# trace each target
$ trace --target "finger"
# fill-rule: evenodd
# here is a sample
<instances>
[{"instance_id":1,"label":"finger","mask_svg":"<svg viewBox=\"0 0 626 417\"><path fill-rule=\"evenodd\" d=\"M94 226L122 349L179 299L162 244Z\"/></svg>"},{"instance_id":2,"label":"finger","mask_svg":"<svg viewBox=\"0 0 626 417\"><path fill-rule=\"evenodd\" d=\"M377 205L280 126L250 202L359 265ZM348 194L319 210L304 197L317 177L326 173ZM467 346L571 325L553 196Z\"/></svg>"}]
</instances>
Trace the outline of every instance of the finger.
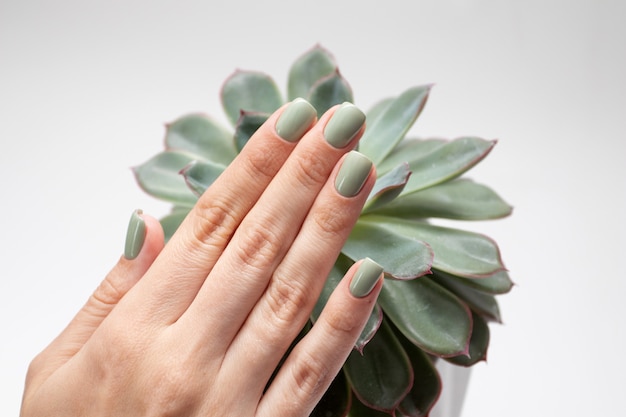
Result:
<instances>
[{"instance_id":1,"label":"finger","mask_svg":"<svg viewBox=\"0 0 626 417\"><path fill-rule=\"evenodd\" d=\"M246 218L210 274L189 311L191 327L196 323L205 323L202 328L208 338L212 340L217 336L227 346L265 290L272 275L292 244L320 191L328 183L332 197L325 197L314 211L314 216L323 211L328 219L326 227L342 229L342 241L347 236L364 202L363 197L355 199L337 198L339 196L328 179L338 161L349 148L348 144L354 145L364 126L365 115L351 103L330 110L301 142ZM338 123L345 127L342 148L338 148L329 143L337 137L333 130ZM315 239L321 237L312 231L307 238ZM326 250L332 256L335 249L331 244ZM321 204L329 204L325 209ZM336 210L340 215L334 216Z\"/></svg>"},{"instance_id":2,"label":"finger","mask_svg":"<svg viewBox=\"0 0 626 417\"><path fill-rule=\"evenodd\" d=\"M174 235L137 292L135 304L142 306L145 315L171 323L175 322L188 307L242 220L256 202L285 161L300 138L315 122L317 111L305 100L296 100L276 111L250 139L239 155L202 196Z\"/></svg>"},{"instance_id":3,"label":"finger","mask_svg":"<svg viewBox=\"0 0 626 417\"><path fill-rule=\"evenodd\" d=\"M310 331L294 348L260 402L257 415L261 417L279 415L284 417L309 415L330 385L350 353L370 314L382 286L382 267L370 260L366 259L352 267L332 295L318 320Z\"/></svg>"},{"instance_id":4,"label":"finger","mask_svg":"<svg viewBox=\"0 0 626 417\"><path fill-rule=\"evenodd\" d=\"M77 353L105 319L134 285L141 279L163 248L164 244L163 230L158 220L144 214L139 210L133 213L128 229L125 253L90 297L86 303L60 335L56 338L42 354L46 359L40 361L53 368L59 366Z\"/></svg>"},{"instance_id":5,"label":"finger","mask_svg":"<svg viewBox=\"0 0 626 417\"><path fill-rule=\"evenodd\" d=\"M282 262L274 272L264 293L245 321L231 345L223 366L227 373L231 366L233 373L238 366L242 366L259 380L267 381L291 343L305 324L324 285L326 278L358 217L375 180L375 175L371 161L358 152L352 151L339 163L336 171L317 198L299 233ZM258 390L263 388L251 378L249 390ZM255 355L240 355L254 345ZM346 186L346 181L351 183L351 188Z\"/></svg>"}]
</instances>

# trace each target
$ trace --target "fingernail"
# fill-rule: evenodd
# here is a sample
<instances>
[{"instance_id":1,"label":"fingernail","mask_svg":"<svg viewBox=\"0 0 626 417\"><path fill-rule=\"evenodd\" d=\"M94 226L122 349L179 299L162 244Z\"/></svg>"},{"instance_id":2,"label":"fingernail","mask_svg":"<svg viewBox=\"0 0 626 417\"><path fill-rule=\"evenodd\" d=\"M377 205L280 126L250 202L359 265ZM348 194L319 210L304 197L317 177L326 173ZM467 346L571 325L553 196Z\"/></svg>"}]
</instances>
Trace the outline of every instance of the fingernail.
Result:
<instances>
[{"instance_id":1,"label":"fingernail","mask_svg":"<svg viewBox=\"0 0 626 417\"><path fill-rule=\"evenodd\" d=\"M356 151L352 151L347 154L337 175L335 182L336 189L343 197L352 197L356 195L360 192L368 177L373 163L364 155Z\"/></svg>"},{"instance_id":2,"label":"fingernail","mask_svg":"<svg viewBox=\"0 0 626 417\"><path fill-rule=\"evenodd\" d=\"M383 272L383 268L377 263L369 258L365 258L359 266L358 269L353 277L349 288L351 293L354 297L361 298L369 295L376 285L380 277Z\"/></svg>"},{"instance_id":3,"label":"fingernail","mask_svg":"<svg viewBox=\"0 0 626 417\"><path fill-rule=\"evenodd\" d=\"M285 140L291 142L297 142L303 135L316 117L317 113L314 107L308 102L301 98L297 98L289 104L289 105L282 113L276 125L276 130L279 136Z\"/></svg>"},{"instance_id":4,"label":"fingernail","mask_svg":"<svg viewBox=\"0 0 626 417\"><path fill-rule=\"evenodd\" d=\"M125 258L131 260L136 258L140 252L145 240L145 230L146 232L145 221L141 218L142 210L136 210L132 214L127 231L124 254Z\"/></svg>"},{"instance_id":5,"label":"fingernail","mask_svg":"<svg viewBox=\"0 0 626 417\"><path fill-rule=\"evenodd\" d=\"M329 143L336 148L342 148L348 144L354 136L358 133L365 121L366 117L364 113L353 104L346 102L341 105L335 112L327 124L324 130L324 136Z\"/></svg>"}]
</instances>

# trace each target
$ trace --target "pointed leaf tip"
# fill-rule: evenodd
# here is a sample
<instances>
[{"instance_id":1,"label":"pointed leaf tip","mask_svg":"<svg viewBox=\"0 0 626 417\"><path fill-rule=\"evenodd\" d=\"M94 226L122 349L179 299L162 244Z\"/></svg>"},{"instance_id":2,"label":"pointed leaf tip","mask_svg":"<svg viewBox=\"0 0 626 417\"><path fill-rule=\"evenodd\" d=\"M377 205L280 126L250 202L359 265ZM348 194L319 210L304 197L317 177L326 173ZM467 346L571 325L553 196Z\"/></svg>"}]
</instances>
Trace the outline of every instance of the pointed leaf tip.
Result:
<instances>
[{"instance_id":1,"label":"pointed leaf tip","mask_svg":"<svg viewBox=\"0 0 626 417\"><path fill-rule=\"evenodd\" d=\"M391 171L379 177L376 182L369 196L365 206L362 212L368 212L373 211L387 204L396 198L401 193L408 181L412 173L409 167L408 163L404 162Z\"/></svg>"},{"instance_id":2,"label":"pointed leaf tip","mask_svg":"<svg viewBox=\"0 0 626 417\"><path fill-rule=\"evenodd\" d=\"M430 90L430 86L421 86L413 87L405 91L399 96L386 104L384 107L380 108L376 118L369 124L360 142L361 150L364 154L371 158L376 166L383 161L396 146L401 141L417 119L426 103Z\"/></svg>"}]
</instances>

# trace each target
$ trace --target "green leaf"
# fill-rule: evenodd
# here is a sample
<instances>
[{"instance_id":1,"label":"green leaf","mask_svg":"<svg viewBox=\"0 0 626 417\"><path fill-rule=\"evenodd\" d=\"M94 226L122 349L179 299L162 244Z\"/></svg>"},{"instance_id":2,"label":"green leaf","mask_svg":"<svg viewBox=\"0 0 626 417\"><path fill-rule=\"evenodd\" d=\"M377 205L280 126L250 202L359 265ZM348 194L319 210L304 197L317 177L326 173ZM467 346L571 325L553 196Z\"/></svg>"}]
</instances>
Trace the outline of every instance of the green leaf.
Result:
<instances>
[{"instance_id":1,"label":"green leaf","mask_svg":"<svg viewBox=\"0 0 626 417\"><path fill-rule=\"evenodd\" d=\"M421 241L404 236L395 231L381 227L377 224L358 220L341 252L353 260L357 260L369 257L381 265L384 269L386 275L395 279L412 279L429 273L433 257L432 251L429 245Z\"/></svg>"},{"instance_id":2,"label":"green leaf","mask_svg":"<svg viewBox=\"0 0 626 417\"><path fill-rule=\"evenodd\" d=\"M264 113L242 112L235 126L235 142L238 153L240 152L252 136L261 126L269 118L270 114Z\"/></svg>"},{"instance_id":3,"label":"green leaf","mask_svg":"<svg viewBox=\"0 0 626 417\"><path fill-rule=\"evenodd\" d=\"M364 350L363 355L356 351L352 352L344 365L344 370L355 394L361 402L371 408L383 411L391 412L396 409L399 403L410 389L413 381L413 374L409 359L399 342L388 325L384 321L380 329Z\"/></svg>"},{"instance_id":4,"label":"green leaf","mask_svg":"<svg viewBox=\"0 0 626 417\"><path fill-rule=\"evenodd\" d=\"M377 166L385 158L404 137L419 115L425 105L431 86L420 86L411 88L403 93L392 102L388 106L374 121L368 121L367 129L360 141L360 148L361 152L368 156Z\"/></svg>"},{"instance_id":5,"label":"green leaf","mask_svg":"<svg viewBox=\"0 0 626 417\"><path fill-rule=\"evenodd\" d=\"M404 349L409 357L414 373L414 382L411 390L402 401L398 409L403 415L421 417L427 416L439 397L442 386L440 378L437 370L428 356L420 349L404 337L396 333Z\"/></svg>"},{"instance_id":6,"label":"green leaf","mask_svg":"<svg viewBox=\"0 0 626 417\"><path fill-rule=\"evenodd\" d=\"M484 319L479 314L473 314L473 328L468 355L462 355L454 357L445 358L447 361L457 365L469 367L481 361L485 361L486 359L490 338L490 334L488 326Z\"/></svg>"},{"instance_id":7,"label":"green leaf","mask_svg":"<svg viewBox=\"0 0 626 417\"><path fill-rule=\"evenodd\" d=\"M163 227L165 238L166 244L176 231L184 219L190 211L190 207L180 207L174 206L170 214L167 215L160 219L161 226Z\"/></svg>"},{"instance_id":8,"label":"green leaf","mask_svg":"<svg viewBox=\"0 0 626 417\"><path fill-rule=\"evenodd\" d=\"M321 79L326 77L337 71L337 66L333 57L327 50L318 45L310 50L295 61L291 66L288 77L288 96L289 100L293 100L299 97L303 98L307 98L313 85Z\"/></svg>"},{"instance_id":9,"label":"green leaf","mask_svg":"<svg viewBox=\"0 0 626 417\"><path fill-rule=\"evenodd\" d=\"M226 114L233 125L237 123L241 112L266 113L271 114L283 104L283 100L280 92L276 84L273 79L265 74L257 72L237 70L225 82L222 88L221 95L223 108Z\"/></svg>"},{"instance_id":10,"label":"green leaf","mask_svg":"<svg viewBox=\"0 0 626 417\"><path fill-rule=\"evenodd\" d=\"M414 219L431 217L464 220L483 220L494 219L508 216L513 209L493 191L488 187L474 182L468 179L457 179L410 194L405 194L395 199L376 211L380 214Z\"/></svg>"},{"instance_id":11,"label":"green leaf","mask_svg":"<svg viewBox=\"0 0 626 417\"><path fill-rule=\"evenodd\" d=\"M136 179L141 188L147 193L155 197L172 202L178 205L192 207L195 203L197 198L186 185L183 176L179 174L181 170L191 162L194 158L188 154L177 151L165 151L158 154L143 164L133 168Z\"/></svg>"},{"instance_id":12,"label":"green leaf","mask_svg":"<svg viewBox=\"0 0 626 417\"><path fill-rule=\"evenodd\" d=\"M381 307L377 304L375 304L373 309L364 328L355 343L355 348L358 352L363 353L364 348L371 340L375 335L382 323L383 319L383 312Z\"/></svg>"},{"instance_id":13,"label":"green leaf","mask_svg":"<svg viewBox=\"0 0 626 417\"><path fill-rule=\"evenodd\" d=\"M495 273L486 277L472 278L459 277L448 275L449 277L457 280L464 284L482 292L496 295L508 293L514 285L508 274L508 272L503 270Z\"/></svg>"},{"instance_id":14,"label":"green leaf","mask_svg":"<svg viewBox=\"0 0 626 417\"><path fill-rule=\"evenodd\" d=\"M451 293L425 276L418 279L407 281L399 281L387 280L379 297L379 302L384 312L405 337L425 351L440 356L456 356L467 352L472 327L471 314L469 308Z\"/></svg>"},{"instance_id":15,"label":"green leaf","mask_svg":"<svg viewBox=\"0 0 626 417\"><path fill-rule=\"evenodd\" d=\"M325 78L321 79L315 84L312 87L308 97L309 101L317 111L319 118L329 109L334 105L346 102L353 102L354 99L351 88L347 81L342 77L338 70L336 72Z\"/></svg>"},{"instance_id":16,"label":"green leaf","mask_svg":"<svg viewBox=\"0 0 626 417\"><path fill-rule=\"evenodd\" d=\"M481 234L462 230L431 225L422 221L405 219L371 214L360 216L357 224L362 227L376 227L406 239L415 240L428 243L434 252L434 258L432 267L457 276L475 278L488 276L505 269L502 263L499 249L493 240ZM372 246L378 243L376 237L370 237Z\"/></svg>"},{"instance_id":17,"label":"green leaf","mask_svg":"<svg viewBox=\"0 0 626 417\"><path fill-rule=\"evenodd\" d=\"M375 210L379 207L383 206L393 200L401 193L411 174L411 172L407 163L402 163L393 170L378 178L370 194L363 210L363 212L367 212Z\"/></svg>"},{"instance_id":18,"label":"green leaf","mask_svg":"<svg viewBox=\"0 0 626 417\"><path fill-rule=\"evenodd\" d=\"M351 391L344 373L340 372L333 381L328 389L309 417L344 417L348 412L351 400Z\"/></svg>"},{"instance_id":19,"label":"green leaf","mask_svg":"<svg viewBox=\"0 0 626 417\"><path fill-rule=\"evenodd\" d=\"M317 321L330 297L332 293L343 278L348 270L355 262L340 254L332 269L331 270L321 293L311 314L311 318L313 322ZM365 346L372 338L380 326L382 319L382 311L376 303L365 326L355 344L355 349L361 352Z\"/></svg>"},{"instance_id":20,"label":"green leaf","mask_svg":"<svg viewBox=\"0 0 626 417\"><path fill-rule=\"evenodd\" d=\"M491 150L496 142L473 137L463 137L451 141L434 149L429 153L415 159L407 161L413 173L402 194L409 194L455 178L461 175L482 160Z\"/></svg>"},{"instance_id":21,"label":"green leaf","mask_svg":"<svg viewBox=\"0 0 626 417\"><path fill-rule=\"evenodd\" d=\"M364 404L353 396L351 407L349 412L348 417L390 417L389 413L376 410L369 407ZM404 417L402 416L396 416L399 417Z\"/></svg>"},{"instance_id":22,"label":"green leaf","mask_svg":"<svg viewBox=\"0 0 626 417\"><path fill-rule=\"evenodd\" d=\"M209 161L193 161L180 171L182 174L188 187L199 197L218 177L225 170L225 166Z\"/></svg>"},{"instance_id":23,"label":"green leaf","mask_svg":"<svg viewBox=\"0 0 626 417\"><path fill-rule=\"evenodd\" d=\"M395 98L391 97L379 101L367 111L366 115L366 119L369 124L376 124L379 118L383 115L386 110L393 102Z\"/></svg>"},{"instance_id":24,"label":"green leaf","mask_svg":"<svg viewBox=\"0 0 626 417\"><path fill-rule=\"evenodd\" d=\"M477 290L464 284L464 282L455 277L440 271L433 271L433 280L443 286L465 302L473 311L490 320L502 323L499 307L494 295L485 293Z\"/></svg>"},{"instance_id":25,"label":"green leaf","mask_svg":"<svg viewBox=\"0 0 626 417\"><path fill-rule=\"evenodd\" d=\"M233 141L233 134L210 118L206 116L197 114L191 114L182 117L169 124L166 125L166 129L165 144L167 149L184 151L200 158L210 160L227 166L236 156L236 151Z\"/></svg>"},{"instance_id":26,"label":"green leaf","mask_svg":"<svg viewBox=\"0 0 626 417\"><path fill-rule=\"evenodd\" d=\"M421 139L419 138L406 138L398 144L388 156L380 163L376 166L378 174L381 175L389 171L402 163L409 161L417 160L429 154L438 148L450 142L444 139L436 138Z\"/></svg>"}]
</instances>

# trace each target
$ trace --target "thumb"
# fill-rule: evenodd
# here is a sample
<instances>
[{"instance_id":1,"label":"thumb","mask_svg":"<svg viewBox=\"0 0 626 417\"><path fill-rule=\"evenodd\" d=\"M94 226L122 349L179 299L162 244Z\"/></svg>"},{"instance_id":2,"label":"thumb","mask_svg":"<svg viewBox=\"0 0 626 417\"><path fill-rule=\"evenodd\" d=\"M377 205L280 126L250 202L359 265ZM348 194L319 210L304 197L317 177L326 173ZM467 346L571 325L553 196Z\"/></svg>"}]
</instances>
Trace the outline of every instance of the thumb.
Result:
<instances>
[{"instance_id":1,"label":"thumb","mask_svg":"<svg viewBox=\"0 0 626 417\"><path fill-rule=\"evenodd\" d=\"M37 362L44 364L51 373L77 353L124 296L142 277L164 247L164 233L159 221L152 217L143 214L140 209L133 213L128 227L125 253L96 289L82 308L63 331L39 356Z\"/></svg>"}]
</instances>

